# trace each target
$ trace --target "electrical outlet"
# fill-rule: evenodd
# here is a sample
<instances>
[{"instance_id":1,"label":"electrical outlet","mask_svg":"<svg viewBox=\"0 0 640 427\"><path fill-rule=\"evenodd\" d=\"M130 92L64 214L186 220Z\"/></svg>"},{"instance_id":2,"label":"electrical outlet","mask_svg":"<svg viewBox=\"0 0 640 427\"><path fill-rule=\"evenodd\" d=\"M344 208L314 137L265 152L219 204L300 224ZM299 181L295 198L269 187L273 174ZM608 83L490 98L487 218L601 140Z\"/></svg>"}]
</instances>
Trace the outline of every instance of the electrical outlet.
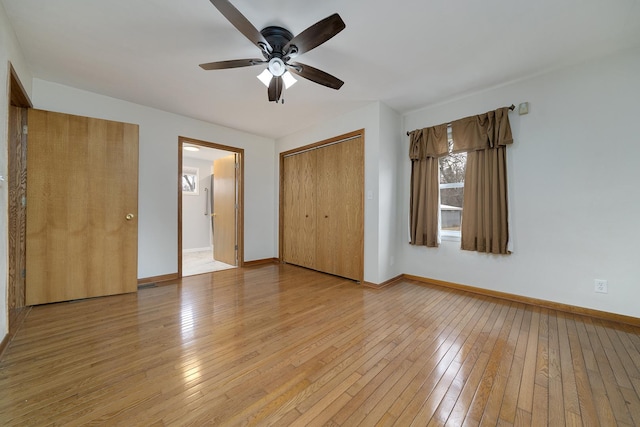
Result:
<instances>
[{"instance_id":1,"label":"electrical outlet","mask_svg":"<svg viewBox=\"0 0 640 427\"><path fill-rule=\"evenodd\" d=\"M599 279L594 279L595 291L597 293L608 293L608 284L607 280Z\"/></svg>"}]
</instances>

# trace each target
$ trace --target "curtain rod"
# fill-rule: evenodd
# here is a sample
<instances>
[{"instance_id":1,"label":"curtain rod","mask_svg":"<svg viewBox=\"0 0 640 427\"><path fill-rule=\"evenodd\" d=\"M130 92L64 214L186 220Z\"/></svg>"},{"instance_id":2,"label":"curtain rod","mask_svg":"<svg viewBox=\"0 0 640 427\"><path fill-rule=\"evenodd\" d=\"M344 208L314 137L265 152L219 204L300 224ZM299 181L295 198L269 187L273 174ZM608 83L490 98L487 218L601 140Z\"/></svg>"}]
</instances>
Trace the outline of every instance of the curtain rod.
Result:
<instances>
[{"instance_id":1,"label":"curtain rod","mask_svg":"<svg viewBox=\"0 0 640 427\"><path fill-rule=\"evenodd\" d=\"M513 104L509 107L508 107L510 111L513 111L515 109L515 105ZM411 132L408 132L407 130L406 135L409 136Z\"/></svg>"}]
</instances>

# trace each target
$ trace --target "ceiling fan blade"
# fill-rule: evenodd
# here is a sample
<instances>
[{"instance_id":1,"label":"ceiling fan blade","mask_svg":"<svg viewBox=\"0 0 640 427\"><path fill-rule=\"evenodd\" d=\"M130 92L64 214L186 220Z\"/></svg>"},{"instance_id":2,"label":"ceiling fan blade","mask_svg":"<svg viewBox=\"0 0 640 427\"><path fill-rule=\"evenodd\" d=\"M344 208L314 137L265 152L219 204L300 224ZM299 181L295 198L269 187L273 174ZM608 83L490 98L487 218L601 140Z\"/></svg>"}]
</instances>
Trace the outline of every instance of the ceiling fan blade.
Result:
<instances>
[{"instance_id":1,"label":"ceiling fan blade","mask_svg":"<svg viewBox=\"0 0 640 427\"><path fill-rule=\"evenodd\" d=\"M305 64L295 62L288 64L288 70L291 72L314 82L330 88L338 90L344 83L343 81L323 71Z\"/></svg>"},{"instance_id":2,"label":"ceiling fan blade","mask_svg":"<svg viewBox=\"0 0 640 427\"><path fill-rule=\"evenodd\" d=\"M311 50L332 38L346 27L345 23L337 13L336 13L320 21L306 29L289 41L283 50L283 52L291 51L288 56L292 58L296 56ZM291 48L295 45L295 49Z\"/></svg>"},{"instance_id":3,"label":"ceiling fan blade","mask_svg":"<svg viewBox=\"0 0 640 427\"><path fill-rule=\"evenodd\" d=\"M279 102L282 90L282 81L281 77L273 77L268 88L268 96L270 102Z\"/></svg>"},{"instance_id":4,"label":"ceiling fan blade","mask_svg":"<svg viewBox=\"0 0 640 427\"><path fill-rule=\"evenodd\" d=\"M240 60L232 60L212 62L208 63L200 64L200 67L205 70L212 70L234 68L243 67L263 64L267 61L260 59L242 59Z\"/></svg>"},{"instance_id":5,"label":"ceiling fan blade","mask_svg":"<svg viewBox=\"0 0 640 427\"><path fill-rule=\"evenodd\" d=\"M246 17L239 12L228 0L209 0L222 14L228 21L238 29L241 33L262 50L268 53L272 51L272 48L265 38Z\"/></svg>"}]
</instances>

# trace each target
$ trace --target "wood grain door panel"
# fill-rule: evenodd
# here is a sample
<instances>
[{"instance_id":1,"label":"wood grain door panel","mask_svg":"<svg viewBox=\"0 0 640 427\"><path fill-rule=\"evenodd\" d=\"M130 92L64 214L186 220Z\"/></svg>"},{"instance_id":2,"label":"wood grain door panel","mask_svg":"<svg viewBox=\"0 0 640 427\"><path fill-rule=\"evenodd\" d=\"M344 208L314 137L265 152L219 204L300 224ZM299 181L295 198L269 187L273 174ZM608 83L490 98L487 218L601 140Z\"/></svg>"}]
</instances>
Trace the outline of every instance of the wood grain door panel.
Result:
<instances>
[{"instance_id":1,"label":"wood grain door panel","mask_svg":"<svg viewBox=\"0 0 640 427\"><path fill-rule=\"evenodd\" d=\"M313 150L284 158L284 204L283 211L285 227L283 237L283 256L285 262L309 268L316 268L316 152Z\"/></svg>"},{"instance_id":2,"label":"wood grain door panel","mask_svg":"<svg viewBox=\"0 0 640 427\"><path fill-rule=\"evenodd\" d=\"M362 280L363 264L363 197L364 179L363 166L364 150L362 138L358 137L344 142L317 149L317 169L318 173L317 190L317 236L316 269L356 280Z\"/></svg>"},{"instance_id":3,"label":"wood grain door panel","mask_svg":"<svg viewBox=\"0 0 640 427\"><path fill-rule=\"evenodd\" d=\"M214 259L231 265L237 265L237 219L236 198L237 190L236 186L237 178L237 165L236 153L222 158L214 160L214 184L213 188L214 218L213 225L214 255Z\"/></svg>"},{"instance_id":4,"label":"wood grain door panel","mask_svg":"<svg viewBox=\"0 0 640 427\"><path fill-rule=\"evenodd\" d=\"M29 110L27 213L27 261L26 298L29 305L131 292L137 290L137 227L138 157L138 126L129 124L37 110ZM134 216L127 220L129 214Z\"/></svg>"}]
</instances>

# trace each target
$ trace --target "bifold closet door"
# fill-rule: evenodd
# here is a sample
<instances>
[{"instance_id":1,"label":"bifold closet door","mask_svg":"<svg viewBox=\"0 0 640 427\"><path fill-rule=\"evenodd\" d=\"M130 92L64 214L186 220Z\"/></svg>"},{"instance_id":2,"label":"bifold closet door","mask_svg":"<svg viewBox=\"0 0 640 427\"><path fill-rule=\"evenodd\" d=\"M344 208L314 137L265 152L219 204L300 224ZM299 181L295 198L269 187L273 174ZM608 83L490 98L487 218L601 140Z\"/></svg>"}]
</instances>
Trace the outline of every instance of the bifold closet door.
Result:
<instances>
[{"instance_id":1,"label":"bifold closet door","mask_svg":"<svg viewBox=\"0 0 640 427\"><path fill-rule=\"evenodd\" d=\"M364 146L362 136L347 141L331 145L315 150L317 154L317 198L316 269L321 271L356 280L363 280L363 264L364 208L363 204L364 188Z\"/></svg>"},{"instance_id":2,"label":"bifold closet door","mask_svg":"<svg viewBox=\"0 0 640 427\"><path fill-rule=\"evenodd\" d=\"M284 182L283 195L284 204L283 209L283 260L288 263L315 269L316 265L316 149L284 158L283 178Z\"/></svg>"}]
</instances>

